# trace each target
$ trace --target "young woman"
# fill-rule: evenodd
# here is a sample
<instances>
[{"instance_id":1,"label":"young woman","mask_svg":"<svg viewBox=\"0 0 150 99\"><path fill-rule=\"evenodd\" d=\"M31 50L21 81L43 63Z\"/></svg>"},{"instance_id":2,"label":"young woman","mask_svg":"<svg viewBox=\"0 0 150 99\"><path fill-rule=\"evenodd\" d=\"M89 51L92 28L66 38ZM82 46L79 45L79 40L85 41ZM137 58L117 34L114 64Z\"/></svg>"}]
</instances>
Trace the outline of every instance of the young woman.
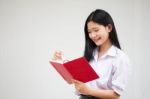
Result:
<instances>
[{"instance_id":1,"label":"young woman","mask_svg":"<svg viewBox=\"0 0 150 99\"><path fill-rule=\"evenodd\" d=\"M91 13L88 17L85 23L85 29L84 27L85 35L85 48L84 55L87 60L88 60L92 67L97 73L100 77L101 78L85 83L83 83L79 81L75 80L73 80L73 85L74 83L75 88L80 96L80 99L119 99L120 96L124 90L130 73L130 64L129 60L127 56L121 49L118 39L117 34L114 23L110 15L105 11L100 9L97 9ZM61 56L61 52L56 52L54 56L54 59L62 59Z\"/></svg>"}]
</instances>

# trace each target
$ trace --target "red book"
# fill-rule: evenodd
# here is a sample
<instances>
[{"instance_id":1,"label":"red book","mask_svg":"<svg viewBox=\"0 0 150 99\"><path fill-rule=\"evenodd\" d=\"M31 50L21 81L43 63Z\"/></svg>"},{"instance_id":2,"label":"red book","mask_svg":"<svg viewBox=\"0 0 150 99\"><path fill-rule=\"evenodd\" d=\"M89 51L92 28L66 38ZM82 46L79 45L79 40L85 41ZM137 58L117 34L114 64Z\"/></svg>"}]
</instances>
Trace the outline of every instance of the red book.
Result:
<instances>
[{"instance_id":1,"label":"red book","mask_svg":"<svg viewBox=\"0 0 150 99\"><path fill-rule=\"evenodd\" d=\"M56 70L64 79L65 80L70 84L71 84L71 79L79 80L80 81L85 83L96 79L99 78L99 77L93 69L88 62L84 57L81 57L76 59L63 63L62 63L54 61L50 61L51 64Z\"/></svg>"}]
</instances>

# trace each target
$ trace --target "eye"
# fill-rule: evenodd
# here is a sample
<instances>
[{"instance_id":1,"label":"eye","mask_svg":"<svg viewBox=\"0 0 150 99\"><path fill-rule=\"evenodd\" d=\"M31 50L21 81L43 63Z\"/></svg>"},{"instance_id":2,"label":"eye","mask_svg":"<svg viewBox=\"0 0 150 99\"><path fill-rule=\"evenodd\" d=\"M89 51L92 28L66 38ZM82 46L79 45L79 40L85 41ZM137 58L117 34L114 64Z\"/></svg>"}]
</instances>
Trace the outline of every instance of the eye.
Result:
<instances>
[{"instance_id":1,"label":"eye","mask_svg":"<svg viewBox=\"0 0 150 99\"><path fill-rule=\"evenodd\" d=\"M100 29L95 29L94 32L98 32L99 30Z\"/></svg>"},{"instance_id":2,"label":"eye","mask_svg":"<svg viewBox=\"0 0 150 99\"><path fill-rule=\"evenodd\" d=\"M88 31L88 35L89 34L92 32Z\"/></svg>"}]
</instances>

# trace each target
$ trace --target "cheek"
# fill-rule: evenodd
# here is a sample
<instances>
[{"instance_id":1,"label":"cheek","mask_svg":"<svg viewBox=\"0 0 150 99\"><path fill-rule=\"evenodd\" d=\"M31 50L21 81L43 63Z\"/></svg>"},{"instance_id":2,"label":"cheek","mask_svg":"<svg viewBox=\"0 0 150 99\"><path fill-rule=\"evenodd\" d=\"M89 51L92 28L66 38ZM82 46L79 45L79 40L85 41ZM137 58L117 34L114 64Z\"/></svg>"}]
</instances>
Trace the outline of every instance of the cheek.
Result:
<instances>
[{"instance_id":1,"label":"cheek","mask_svg":"<svg viewBox=\"0 0 150 99\"><path fill-rule=\"evenodd\" d=\"M89 38L92 39L92 34L88 34Z\"/></svg>"},{"instance_id":2,"label":"cheek","mask_svg":"<svg viewBox=\"0 0 150 99\"><path fill-rule=\"evenodd\" d=\"M109 38L109 33L108 34L107 32L106 37Z\"/></svg>"},{"instance_id":3,"label":"cheek","mask_svg":"<svg viewBox=\"0 0 150 99\"><path fill-rule=\"evenodd\" d=\"M102 36L103 39L105 40L109 39L109 33L107 33L105 32Z\"/></svg>"}]
</instances>

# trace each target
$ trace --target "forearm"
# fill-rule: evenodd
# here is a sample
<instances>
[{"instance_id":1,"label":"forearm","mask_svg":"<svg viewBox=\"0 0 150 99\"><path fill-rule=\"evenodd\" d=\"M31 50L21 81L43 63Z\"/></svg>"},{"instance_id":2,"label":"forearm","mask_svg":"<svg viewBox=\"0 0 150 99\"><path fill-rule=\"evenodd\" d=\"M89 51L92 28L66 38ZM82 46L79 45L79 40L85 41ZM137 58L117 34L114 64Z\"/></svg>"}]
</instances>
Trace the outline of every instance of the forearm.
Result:
<instances>
[{"instance_id":1,"label":"forearm","mask_svg":"<svg viewBox=\"0 0 150 99\"><path fill-rule=\"evenodd\" d=\"M96 89L91 88L87 86L83 83L77 80L72 80L73 84L74 83L76 90L85 95L89 95L94 96L101 99L119 99L119 95L112 90L108 90Z\"/></svg>"},{"instance_id":2,"label":"forearm","mask_svg":"<svg viewBox=\"0 0 150 99\"><path fill-rule=\"evenodd\" d=\"M101 98L102 99L119 99L119 95L112 90L106 90L94 89L90 89L89 91L89 95Z\"/></svg>"}]
</instances>

